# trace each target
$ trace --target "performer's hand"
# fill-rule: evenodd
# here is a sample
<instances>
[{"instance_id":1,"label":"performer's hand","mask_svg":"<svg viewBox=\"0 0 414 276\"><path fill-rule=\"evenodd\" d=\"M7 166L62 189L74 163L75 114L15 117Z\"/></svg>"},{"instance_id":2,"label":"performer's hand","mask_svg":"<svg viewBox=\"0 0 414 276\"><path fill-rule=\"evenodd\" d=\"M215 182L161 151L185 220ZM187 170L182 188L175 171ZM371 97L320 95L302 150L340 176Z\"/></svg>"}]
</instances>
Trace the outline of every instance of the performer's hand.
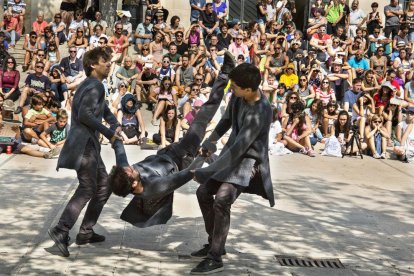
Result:
<instances>
[{"instance_id":1,"label":"performer's hand","mask_svg":"<svg viewBox=\"0 0 414 276\"><path fill-rule=\"evenodd\" d=\"M199 155L203 157L209 157L214 153L210 151L205 148L201 147L199 150Z\"/></svg>"},{"instance_id":2,"label":"performer's hand","mask_svg":"<svg viewBox=\"0 0 414 276\"><path fill-rule=\"evenodd\" d=\"M115 129L115 133L118 134L120 134L122 132L122 128L123 127L119 126Z\"/></svg>"},{"instance_id":3,"label":"performer's hand","mask_svg":"<svg viewBox=\"0 0 414 276\"><path fill-rule=\"evenodd\" d=\"M110 142L112 144L117 140L123 141L123 139L121 135L119 133L115 133L111 139Z\"/></svg>"}]
</instances>

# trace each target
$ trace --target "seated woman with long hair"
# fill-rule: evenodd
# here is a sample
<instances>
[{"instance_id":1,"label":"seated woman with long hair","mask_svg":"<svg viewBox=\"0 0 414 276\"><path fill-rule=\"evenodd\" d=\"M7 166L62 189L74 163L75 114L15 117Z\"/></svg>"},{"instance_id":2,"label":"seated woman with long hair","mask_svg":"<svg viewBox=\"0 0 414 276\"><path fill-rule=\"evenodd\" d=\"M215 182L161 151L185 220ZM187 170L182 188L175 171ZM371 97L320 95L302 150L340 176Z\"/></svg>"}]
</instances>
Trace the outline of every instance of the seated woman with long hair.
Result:
<instances>
[{"instance_id":1,"label":"seated woman with long hair","mask_svg":"<svg viewBox=\"0 0 414 276\"><path fill-rule=\"evenodd\" d=\"M371 118L369 124L365 128L365 135L367 143L372 155L376 159L385 159L386 157L387 140L391 137L390 136L386 128L383 123L383 118L375 113Z\"/></svg>"},{"instance_id":2,"label":"seated woman with long hair","mask_svg":"<svg viewBox=\"0 0 414 276\"><path fill-rule=\"evenodd\" d=\"M359 126L359 131L361 143L364 139L365 132L364 131L366 122L372 114L375 114L375 104L373 98L368 94L370 93L362 92L357 98L356 102L357 103L353 104L352 111L352 122Z\"/></svg>"},{"instance_id":3,"label":"seated woman with long hair","mask_svg":"<svg viewBox=\"0 0 414 276\"><path fill-rule=\"evenodd\" d=\"M172 81L169 76L165 76L162 80L159 88L154 89L154 90L150 95L150 100L157 103L153 115L151 122L154 126L161 115L166 109L167 106L171 105L178 106L177 92L172 86Z\"/></svg>"},{"instance_id":4,"label":"seated woman with long hair","mask_svg":"<svg viewBox=\"0 0 414 276\"><path fill-rule=\"evenodd\" d=\"M312 133L312 127L311 122L308 116L303 112L305 107L303 101L298 101L293 103L291 107L292 111L287 120L284 121L281 128L285 130L285 134L283 138L287 143L287 148L293 151L298 151L302 153L311 157L315 157L316 155L312 148L309 135Z\"/></svg>"},{"instance_id":5,"label":"seated woman with long hair","mask_svg":"<svg viewBox=\"0 0 414 276\"><path fill-rule=\"evenodd\" d=\"M160 121L159 132L153 135L153 142L161 146L159 148L163 148L171 144L171 143L178 142L181 129L181 124L180 120L177 116L177 111L175 106L169 105L166 109L162 116Z\"/></svg>"},{"instance_id":6,"label":"seated woman with long hair","mask_svg":"<svg viewBox=\"0 0 414 276\"><path fill-rule=\"evenodd\" d=\"M121 124L122 130L121 134L123 138L124 144L139 144L143 138L147 136L142 115L139 109L141 105L136 100L135 96L127 92L121 99L121 110L119 110L117 116L118 120Z\"/></svg>"}]
</instances>

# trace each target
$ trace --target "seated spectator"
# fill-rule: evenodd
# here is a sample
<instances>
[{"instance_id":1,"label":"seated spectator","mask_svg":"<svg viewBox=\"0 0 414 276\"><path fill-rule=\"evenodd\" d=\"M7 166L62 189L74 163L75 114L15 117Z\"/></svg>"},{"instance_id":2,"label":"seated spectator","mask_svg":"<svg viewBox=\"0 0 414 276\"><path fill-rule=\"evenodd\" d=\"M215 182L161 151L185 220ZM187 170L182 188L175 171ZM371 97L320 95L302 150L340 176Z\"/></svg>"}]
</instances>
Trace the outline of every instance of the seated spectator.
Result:
<instances>
[{"instance_id":1,"label":"seated spectator","mask_svg":"<svg viewBox=\"0 0 414 276\"><path fill-rule=\"evenodd\" d=\"M51 67L56 64L60 63L61 57L59 49L56 43L50 43L46 49L46 53L47 53L46 59L49 63Z\"/></svg>"},{"instance_id":2,"label":"seated spectator","mask_svg":"<svg viewBox=\"0 0 414 276\"><path fill-rule=\"evenodd\" d=\"M278 79L284 70L287 66L289 62L288 56L282 51L282 46L279 44L275 44L274 48L274 52L273 50L271 50L271 54L267 56L265 66L265 71L264 80L267 80L269 74L274 74Z\"/></svg>"},{"instance_id":3,"label":"seated spectator","mask_svg":"<svg viewBox=\"0 0 414 276\"><path fill-rule=\"evenodd\" d=\"M206 97L200 93L200 88L201 87L196 84L192 84L189 88L190 88L190 92L180 99L178 108L179 107L181 111L182 109L182 116L185 117L194 107L196 102L200 100L203 103L207 101Z\"/></svg>"},{"instance_id":4,"label":"seated spectator","mask_svg":"<svg viewBox=\"0 0 414 276\"><path fill-rule=\"evenodd\" d=\"M321 100L312 99L310 103L310 107L305 109L304 112L309 118L311 123L312 129L312 131L310 135L310 141L312 145L314 145L318 142L325 142L324 136L322 134L320 127L322 124L322 112L324 111Z\"/></svg>"},{"instance_id":5,"label":"seated spectator","mask_svg":"<svg viewBox=\"0 0 414 276\"><path fill-rule=\"evenodd\" d=\"M334 88L336 101L341 104L342 104L344 95L344 88L347 83L351 83L351 75L350 71L348 66L344 66L342 59L338 58L333 61L331 68L331 71L327 72L327 76L329 81L332 82L332 87Z\"/></svg>"},{"instance_id":6,"label":"seated spectator","mask_svg":"<svg viewBox=\"0 0 414 276\"><path fill-rule=\"evenodd\" d=\"M370 119L369 122L365 128L365 136L367 141L368 147L372 156L376 159L386 159L386 155L387 141L390 137L390 136L386 128L383 124L383 118L375 113Z\"/></svg>"},{"instance_id":7,"label":"seated spectator","mask_svg":"<svg viewBox=\"0 0 414 276\"><path fill-rule=\"evenodd\" d=\"M189 47L187 43L185 42L184 41L184 33L180 31L177 31L175 35L175 39L174 43L177 47L177 53L181 55L182 56L187 52Z\"/></svg>"},{"instance_id":8,"label":"seated spectator","mask_svg":"<svg viewBox=\"0 0 414 276\"><path fill-rule=\"evenodd\" d=\"M281 75L279 83L281 83L285 84L287 89L289 90L293 90L298 84L298 77L295 73L294 63L289 63L285 70L285 73Z\"/></svg>"},{"instance_id":9,"label":"seated spectator","mask_svg":"<svg viewBox=\"0 0 414 276\"><path fill-rule=\"evenodd\" d=\"M378 83L383 82L381 81L385 78L387 65L387 58L384 54L384 48L385 47L381 46L373 53L375 54L371 56L370 61L370 68L374 70L375 74L375 77Z\"/></svg>"},{"instance_id":10,"label":"seated spectator","mask_svg":"<svg viewBox=\"0 0 414 276\"><path fill-rule=\"evenodd\" d=\"M22 31L23 27L24 19L26 12L26 2L25 4L23 0L8 0L7 3L7 10L12 13L13 17L17 19L18 21L19 27Z\"/></svg>"},{"instance_id":11,"label":"seated spectator","mask_svg":"<svg viewBox=\"0 0 414 276\"><path fill-rule=\"evenodd\" d=\"M155 15L157 13L158 9L160 9L162 8L161 1L159 0L146 0L146 3L147 9L145 14L151 16Z\"/></svg>"},{"instance_id":12,"label":"seated spectator","mask_svg":"<svg viewBox=\"0 0 414 276\"><path fill-rule=\"evenodd\" d=\"M73 48L73 47L77 49L77 53L76 57L79 59L82 59L84 54L85 53L88 46L88 41L84 34L84 29L82 28L77 28L76 33L76 35L72 35L71 39L68 42L68 47Z\"/></svg>"},{"instance_id":13,"label":"seated spectator","mask_svg":"<svg viewBox=\"0 0 414 276\"><path fill-rule=\"evenodd\" d=\"M275 106L277 106L277 91L279 87L278 86L278 82L276 81L276 77L272 74L268 77L267 81L264 81L262 86L261 89L268 100ZM284 85L283 85L284 87L286 86Z\"/></svg>"},{"instance_id":14,"label":"seated spectator","mask_svg":"<svg viewBox=\"0 0 414 276\"><path fill-rule=\"evenodd\" d=\"M52 124L40 134L40 140L37 142L40 146L51 149L56 155L61 150L65 142L70 128L68 122L68 114L66 110L62 109L57 112L56 118L56 122Z\"/></svg>"},{"instance_id":15,"label":"seated spectator","mask_svg":"<svg viewBox=\"0 0 414 276\"><path fill-rule=\"evenodd\" d=\"M407 110L407 115L405 120L400 122L397 127L396 135L397 137L398 145L394 147L394 152L397 156L400 161L406 161L410 163L414 163L414 107L409 107L405 110Z\"/></svg>"},{"instance_id":16,"label":"seated spectator","mask_svg":"<svg viewBox=\"0 0 414 276\"><path fill-rule=\"evenodd\" d=\"M265 34L264 34L260 36L260 38L259 43L253 45L254 56L253 60L254 64L258 66L261 71L263 71L266 60L266 57L270 50L270 44L267 39Z\"/></svg>"},{"instance_id":17,"label":"seated spectator","mask_svg":"<svg viewBox=\"0 0 414 276\"><path fill-rule=\"evenodd\" d=\"M189 63L189 56L187 55L183 55L181 61L182 59L182 64L178 69L176 73L175 79L175 83L178 88L179 86L182 90L183 89L193 83L195 75L196 75L196 69L192 66Z\"/></svg>"},{"instance_id":18,"label":"seated spectator","mask_svg":"<svg viewBox=\"0 0 414 276\"><path fill-rule=\"evenodd\" d=\"M44 16L43 12L39 11L37 16L37 20L32 23L32 31L36 32L36 33L40 38L40 36L44 36L44 30L47 26L48 28L49 23L44 20Z\"/></svg>"},{"instance_id":19,"label":"seated spectator","mask_svg":"<svg viewBox=\"0 0 414 276\"><path fill-rule=\"evenodd\" d=\"M329 79L326 77L322 80L321 84L322 85L315 90L316 94L316 99L320 99L322 102L323 106L327 106L330 101L336 101L335 91L330 87Z\"/></svg>"},{"instance_id":20,"label":"seated spectator","mask_svg":"<svg viewBox=\"0 0 414 276\"><path fill-rule=\"evenodd\" d=\"M177 32L181 32L181 33L185 31L184 27L180 23L181 19L177 16L172 16L170 21L170 25L169 28L166 29L166 33L168 34L170 38L168 39L172 42L171 43L175 42L176 38L175 36Z\"/></svg>"},{"instance_id":21,"label":"seated spectator","mask_svg":"<svg viewBox=\"0 0 414 276\"><path fill-rule=\"evenodd\" d=\"M309 136L312 132L312 126L309 118L304 112L305 107L302 101L296 101L291 105L292 113L288 117L282 124L282 129L285 129L285 133L283 137L287 144L286 145L288 149L294 151L298 151L302 153L311 157L315 157L316 155L312 148Z\"/></svg>"},{"instance_id":22,"label":"seated spectator","mask_svg":"<svg viewBox=\"0 0 414 276\"><path fill-rule=\"evenodd\" d=\"M121 17L121 20L117 21L115 24L119 23L122 24L122 34L128 38L129 43L133 43L134 41L134 39L132 35L132 25L129 21L129 19L124 13Z\"/></svg>"},{"instance_id":23,"label":"seated spectator","mask_svg":"<svg viewBox=\"0 0 414 276\"><path fill-rule=\"evenodd\" d=\"M191 23L198 20L201 12L205 10L206 0L190 0L191 12L190 17L190 21Z\"/></svg>"},{"instance_id":24,"label":"seated spectator","mask_svg":"<svg viewBox=\"0 0 414 276\"><path fill-rule=\"evenodd\" d=\"M227 49L228 49L232 41L232 37L229 33L228 25L226 24L222 24L220 27L220 32L221 33L217 34L218 42L218 49L222 50Z\"/></svg>"},{"instance_id":25,"label":"seated spectator","mask_svg":"<svg viewBox=\"0 0 414 276\"><path fill-rule=\"evenodd\" d=\"M36 64L37 62L41 62L45 65L43 73L46 77L48 73L48 71L50 68L50 64L47 60L45 50L41 49L39 49L36 51L36 55L32 58L31 64L30 64L28 69L30 74L36 72Z\"/></svg>"},{"instance_id":26,"label":"seated spectator","mask_svg":"<svg viewBox=\"0 0 414 276\"><path fill-rule=\"evenodd\" d=\"M156 122L164 111L167 106L170 105L178 106L178 100L176 94L177 94L176 90L172 86L172 80L169 76L165 76L162 80L160 86L156 88L152 92L149 97L152 102L156 103L155 110L151 122L154 125L156 125Z\"/></svg>"},{"instance_id":27,"label":"seated spectator","mask_svg":"<svg viewBox=\"0 0 414 276\"><path fill-rule=\"evenodd\" d=\"M141 54L138 55L136 62L137 67L141 70L142 70L145 68L154 68L153 57L150 53L150 45L148 44L144 44L141 49Z\"/></svg>"},{"instance_id":28,"label":"seated spectator","mask_svg":"<svg viewBox=\"0 0 414 276\"><path fill-rule=\"evenodd\" d=\"M216 46L212 45L211 47L210 45L210 51L209 51L205 67L206 75L206 82L208 83L218 75L221 67L224 61L224 56L220 56L218 55L218 51ZM244 62L244 58L242 55L243 60Z\"/></svg>"},{"instance_id":29,"label":"seated spectator","mask_svg":"<svg viewBox=\"0 0 414 276\"><path fill-rule=\"evenodd\" d=\"M228 51L236 58L240 55L243 55L246 61L247 62L248 62L249 52L247 45L243 43L243 36L241 35L237 35L234 42L230 44Z\"/></svg>"},{"instance_id":30,"label":"seated spectator","mask_svg":"<svg viewBox=\"0 0 414 276\"><path fill-rule=\"evenodd\" d=\"M181 122L177 115L176 107L171 105L166 107L166 109L162 116L160 121L159 132L153 135L153 139L154 143L159 144L161 149L171 144L179 141L179 139L181 128Z\"/></svg>"},{"instance_id":31,"label":"seated spectator","mask_svg":"<svg viewBox=\"0 0 414 276\"><path fill-rule=\"evenodd\" d=\"M290 91L292 92L288 92L285 97L285 101L282 106L281 111L281 121L282 125L286 122L293 113L292 105L297 102L300 101L300 97L298 93L294 91ZM279 87L283 87L285 91L286 88L284 84L280 84Z\"/></svg>"},{"instance_id":32,"label":"seated spectator","mask_svg":"<svg viewBox=\"0 0 414 276\"><path fill-rule=\"evenodd\" d=\"M185 136L186 131L187 132L194 120L196 115L200 109L203 104L202 100L198 100L194 103L193 107L190 112L187 113L185 117L181 120L181 127ZM210 136L212 132L215 128L216 124L214 121L210 121L207 126L205 135L203 139L204 139Z\"/></svg>"},{"instance_id":33,"label":"seated spectator","mask_svg":"<svg viewBox=\"0 0 414 276\"><path fill-rule=\"evenodd\" d=\"M334 101L329 101L329 102L326 107L323 111L323 120L322 129L325 137L328 137L330 132L330 130L335 120L337 120L338 116L338 106L336 102Z\"/></svg>"},{"instance_id":34,"label":"seated spectator","mask_svg":"<svg viewBox=\"0 0 414 276\"><path fill-rule=\"evenodd\" d=\"M407 53L407 49L400 49L399 52L399 56L394 59L393 65L394 69L398 70L402 69L403 77L405 83L405 79L411 80L410 79L412 78L413 74L412 69L414 65L414 61L409 59L409 57Z\"/></svg>"},{"instance_id":35,"label":"seated spectator","mask_svg":"<svg viewBox=\"0 0 414 276\"><path fill-rule=\"evenodd\" d=\"M323 8L322 7L320 8L315 8L313 13L314 17L309 19L308 23L308 27L306 31L308 36L313 36L318 30L321 26L326 26L327 22L326 19L327 18L323 16L324 12Z\"/></svg>"},{"instance_id":36,"label":"seated spectator","mask_svg":"<svg viewBox=\"0 0 414 276\"><path fill-rule=\"evenodd\" d=\"M368 38L370 44L369 45L369 49L368 53L370 57L372 54L376 53L379 48L379 47L383 47L384 50L386 55L390 55L392 51L390 43L392 42L392 40L379 33L381 33L381 29L377 26L374 30L373 34L370 34Z\"/></svg>"},{"instance_id":37,"label":"seated spectator","mask_svg":"<svg viewBox=\"0 0 414 276\"><path fill-rule=\"evenodd\" d=\"M57 101L65 103L63 105L65 108L68 98L69 98L68 93L68 88L67 88L65 75L61 72L61 69L57 66L56 66L52 68L49 78L49 80L51 84L50 88L51 90L54 94Z\"/></svg>"},{"instance_id":38,"label":"seated spectator","mask_svg":"<svg viewBox=\"0 0 414 276\"><path fill-rule=\"evenodd\" d=\"M107 23L103 18L102 20L102 12L100 11L96 11L95 14L95 20L89 22L89 33L90 35L94 33L95 33L95 27L96 25L100 25L102 29L102 34L106 35L107 31L108 24Z\"/></svg>"},{"instance_id":39,"label":"seated spectator","mask_svg":"<svg viewBox=\"0 0 414 276\"><path fill-rule=\"evenodd\" d=\"M203 36L201 32L201 28L198 23L193 23L195 24L190 25L185 34L185 39L190 46L199 46L200 44L200 42Z\"/></svg>"},{"instance_id":40,"label":"seated spectator","mask_svg":"<svg viewBox=\"0 0 414 276\"><path fill-rule=\"evenodd\" d=\"M176 71L182 62L181 59L181 55L177 53L177 47L174 43L170 43L170 44L168 47L168 53L164 55L164 57L167 56L170 58L171 62L171 66L173 66Z\"/></svg>"},{"instance_id":41,"label":"seated spectator","mask_svg":"<svg viewBox=\"0 0 414 276\"><path fill-rule=\"evenodd\" d=\"M348 55L349 59L353 58L358 52L365 52L364 44L363 43L362 38L358 37L356 37L352 40L354 41L348 46Z\"/></svg>"},{"instance_id":42,"label":"seated spectator","mask_svg":"<svg viewBox=\"0 0 414 276\"><path fill-rule=\"evenodd\" d=\"M311 102L315 102L314 101L316 94L312 86L310 85L306 76L301 76L299 79L299 84L297 90L298 94L299 93L301 100L305 102L305 107L309 107Z\"/></svg>"},{"instance_id":43,"label":"seated spectator","mask_svg":"<svg viewBox=\"0 0 414 276\"><path fill-rule=\"evenodd\" d=\"M328 55L327 50L330 44L331 45L332 45L332 41L330 35L326 33L326 27L323 25L318 28L318 32L313 35L309 43L310 45L311 46L315 49L316 53L317 60L323 63L327 61L329 56Z\"/></svg>"},{"instance_id":44,"label":"seated spectator","mask_svg":"<svg viewBox=\"0 0 414 276\"><path fill-rule=\"evenodd\" d=\"M50 22L49 25L54 34L58 39L59 41L59 45L61 45L65 42L67 41L66 34L65 35L66 28L66 24L62 21L62 17L60 13L56 13L54 17L54 21Z\"/></svg>"},{"instance_id":45,"label":"seated spectator","mask_svg":"<svg viewBox=\"0 0 414 276\"><path fill-rule=\"evenodd\" d=\"M171 60L168 56L164 56L162 60L162 65L161 67L157 69L157 73L159 81L161 81L165 78L164 77L168 76L170 80L174 81L175 77L175 71L171 65Z\"/></svg>"},{"instance_id":46,"label":"seated spectator","mask_svg":"<svg viewBox=\"0 0 414 276\"><path fill-rule=\"evenodd\" d=\"M364 78L362 84L362 91L368 93L372 96L379 90L381 86L378 83L376 77L375 79L374 71L370 69L365 73Z\"/></svg>"},{"instance_id":47,"label":"seated spectator","mask_svg":"<svg viewBox=\"0 0 414 276\"><path fill-rule=\"evenodd\" d=\"M136 98L130 93L126 93L121 99L121 108L118 112L117 117L120 124L121 124L122 130L121 134L124 140L124 144L140 144L143 138L147 137L147 133L145 129L144 121L142 115L140 111L141 104L137 102Z\"/></svg>"},{"instance_id":48,"label":"seated spectator","mask_svg":"<svg viewBox=\"0 0 414 276\"><path fill-rule=\"evenodd\" d=\"M12 17L12 13L10 11L6 11L5 13L4 11L4 19L1 24L0 26L6 37L10 42L9 48L14 48L16 44L16 42L20 37L22 33L20 32L22 31L19 24L17 19Z\"/></svg>"},{"instance_id":49,"label":"seated spectator","mask_svg":"<svg viewBox=\"0 0 414 276\"><path fill-rule=\"evenodd\" d=\"M364 53L363 54L363 50L359 50L355 55L355 57L351 58L348 62L349 65L352 69L352 74L353 78L361 78L366 71L369 70L369 65L368 60L363 57Z\"/></svg>"},{"instance_id":50,"label":"seated spectator","mask_svg":"<svg viewBox=\"0 0 414 276\"><path fill-rule=\"evenodd\" d=\"M156 99L150 96L158 85L158 80L157 75L156 75L154 70L149 67L144 66L143 70L137 80L138 91L137 94L138 101L146 102L148 105L148 110L152 111L155 103L156 103Z\"/></svg>"},{"instance_id":51,"label":"seated spectator","mask_svg":"<svg viewBox=\"0 0 414 276\"><path fill-rule=\"evenodd\" d=\"M404 101L406 101L407 102L409 106L414 106L414 77L413 79L405 84L404 95Z\"/></svg>"},{"instance_id":52,"label":"seated spectator","mask_svg":"<svg viewBox=\"0 0 414 276\"><path fill-rule=\"evenodd\" d=\"M190 56L190 65L195 67L196 71L201 74L205 75L205 65L207 62L207 58L206 47L202 45L198 46L200 47L196 47L190 48L189 52Z\"/></svg>"},{"instance_id":53,"label":"seated spectator","mask_svg":"<svg viewBox=\"0 0 414 276\"><path fill-rule=\"evenodd\" d=\"M119 80L123 80L127 82L128 87L126 88L129 89L133 94L137 93L137 91L136 80L139 75L140 71L133 63L132 59L130 56L126 56L124 60L124 65L120 67L119 68L116 74L116 76Z\"/></svg>"},{"instance_id":54,"label":"seated spectator","mask_svg":"<svg viewBox=\"0 0 414 276\"><path fill-rule=\"evenodd\" d=\"M364 140L365 132L365 125L368 119L374 114L375 114L375 106L374 99L367 93L363 92L357 97L356 102L353 106L352 111L352 122L359 127L359 134L361 142L365 141Z\"/></svg>"},{"instance_id":55,"label":"seated spectator","mask_svg":"<svg viewBox=\"0 0 414 276\"><path fill-rule=\"evenodd\" d=\"M141 23L139 23L136 29L135 35L137 48L138 48L138 52L141 53L142 46L145 44L150 44L152 40L153 35L152 34L153 24L151 23L151 19L152 19L150 15L146 15L145 17L145 21Z\"/></svg>"},{"instance_id":56,"label":"seated spectator","mask_svg":"<svg viewBox=\"0 0 414 276\"><path fill-rule=\"evenodd\" d=\"M93 28L91 34L92 34L90 38L89 39L89 50L91 50L99 46L99 42L101 38L105 38L108 39L108 38L103 31L103 27L99 24L96 24Z\"/></svg>"},{"instance_id":57,"label":"seated spectator","mask_svg":"<svg viewBox=\"0 0 414 276\"><path fill-rule=\"evenodd\" d=\"M13 102L19 99L20 95L19 84L20 78L20 74L18 70L16 70L16 61L14 57L10 56L5 59L2 70L0 73L1 77L0 78L0 93L3 97L3 100L11 99Z\"/></svg>"},{"instance_id":58,"label":"seated spectator","mask_svg":"<svg viewBox=\"0 0 414 276\"><path fill-rule=\"evenodd\" d=\"M69 32L67 36L68 40L70 40L74 34L75 36L78 29L78 28L82 28L83 29L83 33L86 33L88 30L88 23L86 19L84 19L84 14L82 10L77 10L75 13L75 19L73 20L72 21L69 26Z\"/></svg>"},{"instance_id":59,"label":"seated spectator","mask_svg":"<svg viewBox=\"0 0 414 276\"><path fill-rule=\"evenodd\" d=\"M0 31L0 46L3 51L8 51L9 47L8 43L5 39L5 33L2 31Z\"/></svg>"},{"instance_id":60,"label":"seated spectator","mask_svg":"<svg viewBox=\"0 0 414 276\"><path fill-rule=\"evenodd\" d=\"M36 61L35 66L35 73L28 75L25 81L25 86L20 97L19 101L19 105L16 109L15 113L17 114L23 112L23 118L27 113L30 102L31 104L31 97L39 94L47 92L45 91L50 91L50 82L47 76L43 75L44 67L45 67L44 63L40 61ZM42 102L42 106L45 104Z\"/></svg>"},{"instance_id":61,"label":"seated spectator","mask_svg":"<svg viewBox=\"0 0 414 276\"><path fill-rule=\"evenodd\" d=\"M78 58L77 57L77 48L73 46L69 48L69 56L61 59L60 66L62 70L62 71L65 76L68 89L74 91L77 87L86 77L84 72L83 67L82 61Z\"/></svg>"},{"instance_id":62,"label":"seated spectator","mask_svg":"<svg viewBox=\"0 0 414 276\"><path fill-rule=\"evenodd\" d=\"M23 138L27 141L31 142L33 144L38 144L40 134L45 130L49 128L50 123L55 120L51 113L44 108L44 101L40 95L34 95L30 101L30 107L29 111L25 114L23 124L24 127L23 132Z\"/></svg>"},{"instance_id":63,"label":"seated spectator","mask_svg":"<svg viewBox=\"0 0 414 276\"><path fill-rule=\"evenodd\" d=\"M48 26L44 28L44 36L40 36L38 40L38 43L40 43L40 47L45 50L48 48L49 44L54 44L59 45L60 42L58 38L49 26Z\"/></svg>"},{"instance_id":64,"label":"seated spectator","mask_svg":"<svg viewBox=\"0 0 414 276\"><path fill-rule=\"evenodd\" d=\"M395 36L394 36L392 44L394 49L393 50L394 52L398 51L397 47L400 45L408 46L410 43L408 35L409 31L409 26L406 24L404 24L400 26L400 29L397 35ZM403 42L404 42L404 44L400 43Z\"/></svg>"},{"instance_id":65,"label":"seated spectator","mask_svg":"<svg viewBox=\"0 0 414 276\"><path fill-rule=\"evenodd\" d=\"M343 109L347 112L351 112L353 106L357 101L358 96L362 93L362 79L358 78L354 78L352 82L352 88L344 93L344 103ZM351 111L350 109L351 107Z\"/></svg>"},{"instance_id":66,"label":"seated spectator","mask_svg":"<svg viewBox=\"0 0 414 276\"><path fill-rule=\"evenodd\" d=\"M158 32L155 35L154 39L150 44L150 52L153 57L154 65L155 67L159 67L162 65L163 55L164 44L163 39L164 41L164 36L162 33Z\"/></svg>"}]
</instances>

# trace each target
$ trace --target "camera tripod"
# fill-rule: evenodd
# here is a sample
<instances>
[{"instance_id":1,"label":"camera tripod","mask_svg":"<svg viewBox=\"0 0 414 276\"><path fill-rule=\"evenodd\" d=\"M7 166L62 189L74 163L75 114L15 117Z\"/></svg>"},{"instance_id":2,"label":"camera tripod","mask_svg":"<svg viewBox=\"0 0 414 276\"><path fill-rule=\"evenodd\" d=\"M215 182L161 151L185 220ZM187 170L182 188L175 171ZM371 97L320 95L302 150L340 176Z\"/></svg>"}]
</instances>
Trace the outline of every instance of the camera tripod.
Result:
<instances>
[{"instance_id":1,"label":"camera tripod","mask_svg":"<svg viewBox=\"0 0 414 276\"><path fill-rule=\"evenodd\" d=\"M354 143L355 143L358 149L361 159L363 159L362 151L361 147L361 143L359 133L358 127L355 125L353 125L352 128L352 134L349 143L348 142L343 153L342 154L342 158L346 157L345 156L345 155L352 156L354 147ZM348 153L348 149L350 149L349 151Z\"/></svg>"}]
</instances>

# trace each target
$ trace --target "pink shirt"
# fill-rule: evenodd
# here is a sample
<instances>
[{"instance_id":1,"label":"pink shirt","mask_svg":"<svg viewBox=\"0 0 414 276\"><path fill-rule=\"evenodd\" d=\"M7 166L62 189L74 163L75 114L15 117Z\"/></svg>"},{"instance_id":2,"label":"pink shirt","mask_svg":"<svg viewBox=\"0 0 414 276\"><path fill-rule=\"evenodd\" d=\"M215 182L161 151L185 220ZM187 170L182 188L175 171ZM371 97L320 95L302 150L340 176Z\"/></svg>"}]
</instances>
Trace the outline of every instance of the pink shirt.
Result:
<instances>
[{"instance_id":1,"label":"pink shirt","mask_svg":"<svg viewBox=\"0 0 414 276\"><path fill-rule=\"evenodd\" d=\"M22 31L18 23L18 22L17 18L12 17L10 20L11 21L3 20L4 28L5 30L11 27L11 26L15 26L15 29L14 29L20 36L22 33Z\"/></svg>"},{"instance_id":2,"label":"pink shirt","mask_svg":"<svg viewBox=\"0 0 414 276\"><path fill-rule=\"evenodd\" d=\"M44 33L44 28L48 26L49 25L46 21L42 21L42 23L40 23L40 25L38 21L34 21L36 22L33 22L32 26L32 30L36 32L39 36L40 33Z\"/></svg>"},{"instance_id":3,"label":"pink shirt","mask_svg":"<svg viewBox=\"0 0 414 276\"><path fill-rule=\"evenodd\" d=\"M317 98L319 95L319 98L322 102L325 107L329 102L332 97L332 100L335 95L334 90L330 88L328 91L328 92L323 91L318 87L316 90L316 94Z\"/></svg>"},{"instance_id":4,"label":"pink shirt","mask_svg":"<svg viewBox=\"0 0 414 276\"><path fill-rule=\"evenodd\" d=\"M235 43L231 43L229 47L229 51L237 58L239 55L248 56L248 52L249 53L247 45L243 44L243 43L239 46Z\"/></svg>"}]
</instances>

